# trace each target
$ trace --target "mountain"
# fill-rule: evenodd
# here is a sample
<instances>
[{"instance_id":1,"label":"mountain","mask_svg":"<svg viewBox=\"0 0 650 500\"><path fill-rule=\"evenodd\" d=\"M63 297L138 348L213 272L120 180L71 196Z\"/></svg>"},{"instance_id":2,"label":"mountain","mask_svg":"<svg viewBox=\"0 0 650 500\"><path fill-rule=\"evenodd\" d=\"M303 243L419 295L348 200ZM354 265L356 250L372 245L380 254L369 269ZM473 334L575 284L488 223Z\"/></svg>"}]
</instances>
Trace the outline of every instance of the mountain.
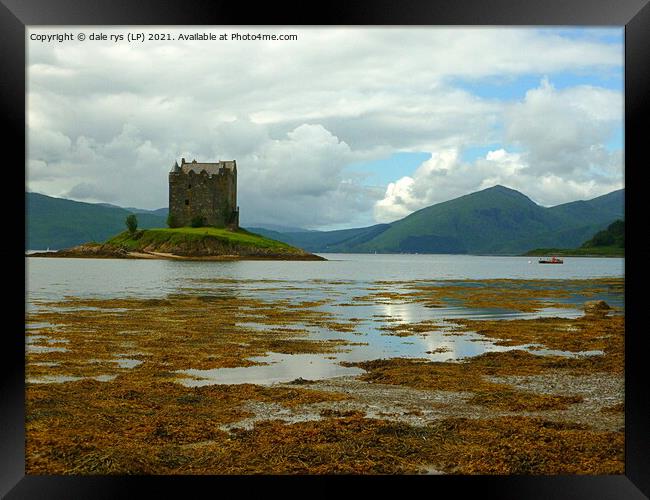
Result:
<instances>
[{"instance_id":1,"label":"mountain","mask_svg":"<svg viewBox=\"0 0 650 500\"><path fill-rule=\"evenodd\" d=\"M250 229L254 228L273 231L282 233L305 232L312 232L314 231L298 227L282 225L275 224L271 224L255 222L251 222L249 223L242 223L245 227Z\"/></svg>"},{"instance_id":2,"label":"mountain","mask_svg":"<svg viewBox=\"0 0 650 500\"><path fill-rule=\"evenodd\" d=\"M36 193L26 193L26 249L59 249L69 247L90 241L103 241L125 229L125 219L132 211L123 208L101 204L85 203L60 198L56 198ZM166 217L146 212L137 214L139 228L166 227Z\"/></svg>"},{"instance_id":3,"label":"mountain","mask_svg":"<svg viewBox=\"0 0 650 500\"><path fill-rule=\"evenodd\" d=\"M582 244L582 248L590 248L607 247L624 248L625 224L623 220L617 220L611 224L604 230L598 232L589 240Z\"/></svg>"},{"instance_id":4,"label":"mountain","mask_svg":"<svg viewBox=\"0 0 650 500\"><path fill-rule=\"evenodd\" d=\"M522 193L503 186L496 186L421 209L398 221L366 227L332 231L312 231L275 225L246 225L249 231L313 252L408 253L454 253L519 255L533 248L575 248L616 220L624 217L624 190L620 190L589 200L572 202L548 208L538 205ZM77 202L27 192L27 244L29 249L64 248L92 240L101 241L123 230L126 216L137 209L125 209L120 207ZM140 228L166 227L166 207L156 210L137 213Z\"/></svg>"},{"instance_id":5,"label":"mountain","mask_svg":"<svg viewBox=\"0 0 650 500\"><path fill-rule=\"evenodd\" d=\"M421 209L394 223L340 231L302 233L264 234L270 237L316 252L436 253L508 254L519 254L536 247L574 248L615 220L623 217L624 205L624 189L591 200L573 202L548 208L540 206L518 191L502 186L495 186L490 188Z\"/></svg>"},{"instance_id":6,"label":"mountain","mask_svg":"<svg viewBox=\"0 0 650 500\"><path fill-rule=\"evenodd\" d=\"M553 225L546 216L545 209L517 191L500 186L491 188L421 209L398 221L376 238L364 244L361 248L366 251L424 253L501 253L511 251L508 246L511 241L524 238L532 232L540 232L552 229Z\"/></svg>"},{"instance_id":7,"label":"mountain","mask_svg":"<svg viewBox=\"0 0 650 500\"><path fill-rule=\"evenodd\" d=\"M169 211L167 207L162 207L164 208L161 208L154 210L151 211L152 214L164 217L166 219L168 215Z\"/></svg>"},{"instance_id":8,"label":"mountain","mask_svg":"<svg viewBox=\"0 0 650 500\"><path fill-rule=\"evenodd\" d=\"M374 238L390 227L390 224L380 224L368 227L330 231L311 231L285 232L274 231L260 227L253 227L249 228L250 231L299 247L311 252L352 252L360 245Z\"/></svg>"},{"instance_id":9,"label":"mountain","mask_svg":"<svg viewBox=\"0 0 650 500\"><path fill-rule=\"evenodd\" d=\"M565 248L561 249L555 248L537 248L529 251L524 255L533 256L555 255L566 256L610 256L623 257L625 252L624 247L624 220L618 219L608 226L606 229L599 231L579 247L570 249Z\"/></svg>"},{"instance_id":10,"label":"mountain","mask_svg":"<svg viewBox=\"0 0 650 500\"><path fill-rule=\"evenodd\" d=\"M90 241L100 242L124 230L126 216L132 213L137 215L139 229L165 228L169 208L165 207L154 210L148 210L131 207L124 208L108 203L88 203L52 197L37 193L26 193L26 216L27 222L26 249L58 249L67 248ZM264 235L277 234L273 231L290 232L306 232L307 230L295 227L265 224L253 231Z\"/></svg>"},{"instance_id":11,"label":"mountain","mask_svg":"<svg viewBox=\"0 0 650 500\"><path fill-rule=\"evenodd\" d=\"M568 220L580 219L587 224L601 224L602 217L609 217L613 220L622 216L624 209L624 190L620 190L586 201L576 201L548 208L548 212Z\"/></svg>"},{"instance_id":12,"label":"mountain","mask_svg":"<svg viewBox=\"0 0 650 500\"><path fill-rule=\"evenodd\" d=\"M107 203L95 203L98 205L105 207L123 209L135 214L152 214L166 217L168 213L168 208L162 208L154 210L142 209L134 207L121 207L113 204Z\"/></svg>"}]
</instances>

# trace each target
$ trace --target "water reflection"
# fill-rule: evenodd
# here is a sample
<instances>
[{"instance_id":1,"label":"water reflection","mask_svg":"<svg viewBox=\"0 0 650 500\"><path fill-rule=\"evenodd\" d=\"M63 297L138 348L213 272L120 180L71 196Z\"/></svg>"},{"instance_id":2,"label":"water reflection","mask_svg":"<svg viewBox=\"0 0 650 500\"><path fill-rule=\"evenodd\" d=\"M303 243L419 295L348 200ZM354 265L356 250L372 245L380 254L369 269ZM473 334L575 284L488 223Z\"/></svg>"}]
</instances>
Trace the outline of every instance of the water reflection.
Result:
<instances>
[{"instance_id":1,"label":"water reflection","mask_svg":"<svg viewBox=\"0 0 650 500\"><path fill-rule=\"evenodd\" d=\"M311 380L347 375L357 375L364 372L359 368L341 366L335 361L318 354L286 354L270 352L268 356L263 356L251 358L252 362L269 363L268 365L256 365L248 367L226 368L210 370L186 370L178 372L184 376L196 378L183 378L179 380L184 386L199 386L215 384L237 384L246 383L268 385L280 382L289 382L300 377Z\"/></svg>"},{"instance_id":2,"label":"water reflection","mask_svg":"<svg viewBox=\"0 0 650 500\"><path fill-rule=\"evenodd\" d=\"M575 279L623 276L623 259L571 258L562 266L540 266L527 264L527 258L509 257L381 255L341 255L324 255L331 260L324 262L247 261L235 262L195 262L95 259L28 259L28 308L40 308L39 300L60 300L66 296L107 298L120 297L155 298L191 294L207 302L248 296L271 304L275 301L310 302L327 301L313 309L332 316L335 321L354 324L353 332L341 332L318 326L296 322L285 327L306 332L306 338L313 340L328 340L335 338L362 345L343 346L333 354L289 354L273 353L252 360L268 364L247 367L210 370L187 370L179 373L185 385L287 382L298 378L317 379L361 373L361 369L341 366L341 362L397 357L416 358L438 361L476 356L485 352L524 348L536 354L574 355L569 353L541 350L536 346L500 346L473 332L458 333L451 330L454 319L530 319L542 317L576 318L582 315L581 307L585 300L605 300L614 307L624 308L623 291L604 287L586 297L580 294L579 286L566 288L564 282L547 285L570 292L567 296L547 299L549 306L537 312L522 312L500 308L468 308L453 300L434 308L395 294L412 292L418 286L454 286L454 280L509 279ZM51 338L27 335L26 350L34 352L65 351L65 347L56 346ZM390 325L422 323L431 322L431 329L406 337L394 335L384 329ZM113 361L121 368L132 368L143 362L123 354ZM270 329L267 325L243 320L237 325L243 328ZM464 281L463 286L487 287L491 284ZM27 326L30 332L52 325L32 324ZM534 285L515 282L499 286L525 287ZM372 295L383 291L391 292L390 297ZM552 307L559 302L572 307ZM112 309L117 314L125 309Z\"/></svg>"},{"instance_id":3,"label":"water reflection","mask_svg":"<svg viewBox=\"0 0 650 500\"><path fill-rule=\"evenodd\" d=\"M400 357L436 361L458 360L479 355L488 352L500 352L516 349L523 349L537 355L577 356L602 354L601 350L577 353L543 349L537 345L502 346L474 332L450 332L451 323L442 324L431 331L405 337L387 334L378 328L379 323L365 322L360 343L358 333L336 332L336 336L355 344L341 347L337 352L324 354L295 354L269 353L269 355L250 358L252 361L267 364L244 367L204 370L191 369L177 372L182 376L178 382L188 386L200 386L214 384L236 384L247 383L267 385L280 382L285 383L300 378L308 380L315 380L347 375L357 375L364 372L358 368L342 366L340 362L358 362L376 359ZM332 337L333 333L325 328L305 326L311 340L321 340Z\"/></svg>"},{"instance_id":4,"label":"water reflection","mask_svg":"<svg viewBox=\"0 0 650 500\"><path fill-rule=\"evenodd\" d=\"M64 352L68 350L67 348L55 346L57 344L68 343L68 339L58 339L52 338L46 335L32 334L26 335L25 348L26 353L39 353L60 352ZM43 346L42 341L47 344Z\"/></svg>"}]
</instances>

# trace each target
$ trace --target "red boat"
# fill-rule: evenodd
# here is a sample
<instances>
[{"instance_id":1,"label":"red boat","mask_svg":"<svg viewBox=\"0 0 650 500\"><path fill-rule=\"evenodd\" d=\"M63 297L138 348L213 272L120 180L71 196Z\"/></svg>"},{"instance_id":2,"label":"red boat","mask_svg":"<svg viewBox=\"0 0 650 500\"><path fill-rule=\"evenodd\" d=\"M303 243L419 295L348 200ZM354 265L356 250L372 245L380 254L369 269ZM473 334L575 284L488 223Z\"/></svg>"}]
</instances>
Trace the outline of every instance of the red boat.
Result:
<instances>
[{"instance_id":1,"label":"red boat","mask_svg":"<svg viewBox=\"0 0 650 500\"><path fill-rule=\"evenodd\" d=\"M563 260L556 257L552 257L551 259L539 259L538 263L543 264L563 264Z\"/></svg>"}]
</instances>

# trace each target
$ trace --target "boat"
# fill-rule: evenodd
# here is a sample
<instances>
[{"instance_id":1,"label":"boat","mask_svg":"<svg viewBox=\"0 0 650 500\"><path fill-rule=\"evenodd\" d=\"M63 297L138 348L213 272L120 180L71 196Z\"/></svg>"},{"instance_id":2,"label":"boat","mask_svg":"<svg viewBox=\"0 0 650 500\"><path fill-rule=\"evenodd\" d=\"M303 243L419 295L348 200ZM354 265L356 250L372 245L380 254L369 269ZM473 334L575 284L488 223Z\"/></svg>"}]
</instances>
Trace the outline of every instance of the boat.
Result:
<instances>
[{"instance_id":1,"label":"boat","mask_svg":"<svg viewBox=\"0 0 650 500\"><path fill-rule=\"evenodd\" d=\"M539 259L538 263L543 264L563 264L563 260L557 257L553 257L550 259Z\"/></svg>"}]
</instances>

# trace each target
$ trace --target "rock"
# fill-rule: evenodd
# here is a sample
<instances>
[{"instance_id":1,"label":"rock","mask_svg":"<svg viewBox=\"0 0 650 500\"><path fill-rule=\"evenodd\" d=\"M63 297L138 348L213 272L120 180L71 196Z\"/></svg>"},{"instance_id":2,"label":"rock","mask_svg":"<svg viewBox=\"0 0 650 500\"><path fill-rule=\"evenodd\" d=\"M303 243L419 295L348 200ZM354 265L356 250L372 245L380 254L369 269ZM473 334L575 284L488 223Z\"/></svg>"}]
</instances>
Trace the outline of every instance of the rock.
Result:
<instances>
[{"instance_id":1,"label":"rock","mask_svg":"<svg viewBox=\"0 0 650 500\"><path fill-rule=\"evenodd\" d=\"M603 300L597 300L595 301L588 301L584 303L584 309L585 313L604 313L612 308Z\"/></svg>"},{"instance_id":2,"label":"rock","mask_svg":"<svg viewBox=\"0 0 650 500\"><path fill-rule=\"evenodd\" d=\"M35 253L28 255L31 257L64 257L68 258L80 257L103 258L129 258L129 251L123 248L105 244L90 243L86 243L71 248L59 250L55 252Z\"/></svg>"},{"instance_id":3,"label":"rock","mask_svg":"<svg viewBox=\"0 0 650 500\"><path fill-rule=\"evenodd\" d=\"M301 378L303 377L299 377L295 379L287 383L290 383L288 384L299 385L312 384L316 382L314 381Z\"/></svg>"}]
</instances>

